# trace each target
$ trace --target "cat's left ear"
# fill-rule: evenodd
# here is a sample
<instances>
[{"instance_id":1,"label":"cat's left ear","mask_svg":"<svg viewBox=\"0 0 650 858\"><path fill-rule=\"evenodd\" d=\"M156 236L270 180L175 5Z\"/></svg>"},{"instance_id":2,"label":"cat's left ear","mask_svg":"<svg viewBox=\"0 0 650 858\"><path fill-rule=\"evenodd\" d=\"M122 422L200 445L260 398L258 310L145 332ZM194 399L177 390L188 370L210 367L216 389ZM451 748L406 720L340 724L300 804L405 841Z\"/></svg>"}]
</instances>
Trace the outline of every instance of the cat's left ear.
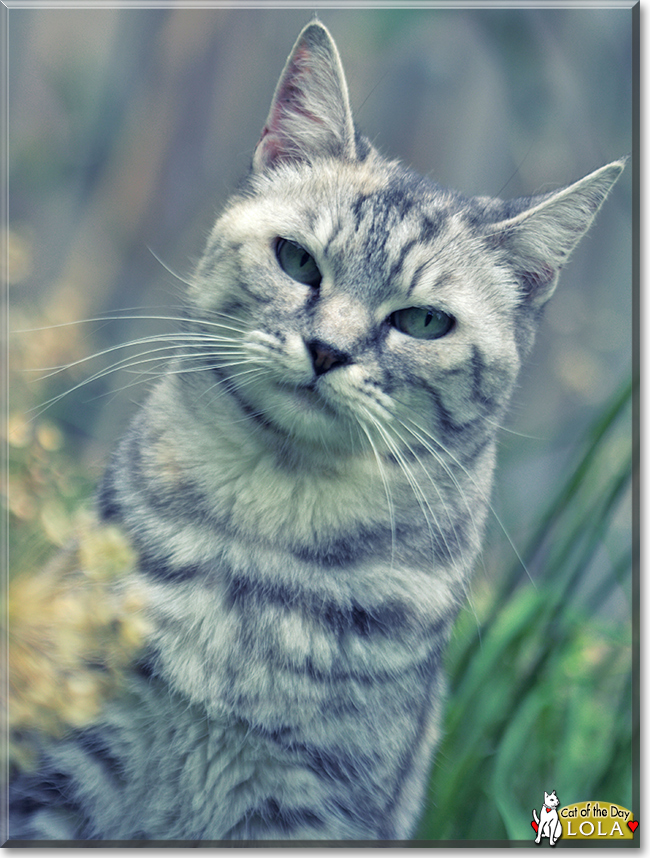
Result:
<instances>
[{"instance_id":1,"label":"cat's left ear","mask_svg":"<svg viewBox=\"0 0 650 858\"><path fill-rule=\"evenodd\" d=\"M298 37L281 75L274 94L270 111L254 154L253 169L260 172L284 161L310 161L324 157L355 158L355 134L346 81L337 48L327 29L320 22L314 21L305 27Z\"/></svg>"},{"instance_id":2,"label":"cat's left ear","mask_svg":"<svg viewBox=\"0 0 650 858\"><path fill-rule=\"evenodd\" d=\"M506 247L510 264L514 266L517 278L529 304L536 308L541 308L551 296L556 286L559 272L578 242L587 231L599 209L624 168L627 159L622 159L611 163L597 170L575 183L559 191L529 200L529 205L516 215L494 225L494 237L497 244Z\"/></svg>"}]
</instances>

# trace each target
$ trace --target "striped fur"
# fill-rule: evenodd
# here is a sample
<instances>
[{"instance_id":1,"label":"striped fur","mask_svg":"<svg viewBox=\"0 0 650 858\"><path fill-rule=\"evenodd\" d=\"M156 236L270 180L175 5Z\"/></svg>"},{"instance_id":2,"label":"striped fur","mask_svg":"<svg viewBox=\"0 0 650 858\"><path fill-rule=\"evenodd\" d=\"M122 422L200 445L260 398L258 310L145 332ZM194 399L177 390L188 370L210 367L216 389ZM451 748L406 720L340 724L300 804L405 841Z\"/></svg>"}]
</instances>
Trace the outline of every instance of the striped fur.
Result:
<instances>
[{"instance_id":1,"label":"striped fur","mask_svg":"<svg viewBox=\"0 0 650 858\"><path fill-rule=\"evenodd\" d=\"M147 598L148 650L134 670L128 691L107 705L98 722L48 747L39 772L22 775L16 785L12 837L130 839L402 839L412 835L422 805L427 773L439 735L444 685L440 660L481 542L494 465L495 435L540 314L566 260L624 166L616 161L560 192L513 202L459 196L385 159L354 130L339 54L324 26L314 22L303 30L285 67L247 179L218 220L189 289L185 325L176 355L131 426L109 465L96 499L99 519L122 527L139 554L135 579ZM282 268L283 239L300 247L295 265L316 265L319 282L304 283ZM422 337L435 310L451 327L435 338Z\"/></svg>"}]
</instances>

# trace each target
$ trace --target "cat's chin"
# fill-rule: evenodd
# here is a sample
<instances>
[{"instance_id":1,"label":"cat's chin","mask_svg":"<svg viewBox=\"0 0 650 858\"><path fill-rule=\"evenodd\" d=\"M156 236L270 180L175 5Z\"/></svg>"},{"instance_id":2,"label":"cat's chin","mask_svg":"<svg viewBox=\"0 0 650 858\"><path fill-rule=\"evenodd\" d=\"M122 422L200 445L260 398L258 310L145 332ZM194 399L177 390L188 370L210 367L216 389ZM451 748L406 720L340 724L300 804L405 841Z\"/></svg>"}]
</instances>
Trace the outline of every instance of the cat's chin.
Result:
<instances>
[{"instance_id":1,"label":"cat's chin","mask_svg":"<svg viewBox=\"0 0 650 858\"><path fill-rule=\"evenodd\" d=\"M327 454L355 454L367 448L363 441L363 433L358 424L349 414L327 401L314 385L302 385L292 386L276 383L267 385L264 390L247 395L240 391L236 395L242 409L253 424L265 434L270 434L270 442L303 446L312 451L321 450Z\"/></svg>"}]
</instances>

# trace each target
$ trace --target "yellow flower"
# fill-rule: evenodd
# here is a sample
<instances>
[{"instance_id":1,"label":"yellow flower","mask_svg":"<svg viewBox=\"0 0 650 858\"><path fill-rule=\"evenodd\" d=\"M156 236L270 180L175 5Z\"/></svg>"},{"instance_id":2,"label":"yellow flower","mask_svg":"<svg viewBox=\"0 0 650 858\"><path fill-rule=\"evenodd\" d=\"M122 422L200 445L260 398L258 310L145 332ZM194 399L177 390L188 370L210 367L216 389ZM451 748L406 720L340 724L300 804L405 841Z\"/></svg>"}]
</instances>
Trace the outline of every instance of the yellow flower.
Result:
<instances>
[{"instance_id":1,"label":"yellow flower","mask_svg":"<svg viewBox=\"0 0 650 858\"><path fill-rule=\"evenodd\" d=\"M4 707L10 733L9 760L12 767L24 767L35 763L37 743L48 737L59 737L69 729L89 725L101 714L104 701L118 692L123 683L127 669L146 641L148 626L144 613L145 601L133 578L137 557L126 536L117 527L100 525L89 516L81 516L77 522L74 543L41 571L20 576L10 583L6 616L8 625L9 698Z\"/></svg>"}]
</instances>

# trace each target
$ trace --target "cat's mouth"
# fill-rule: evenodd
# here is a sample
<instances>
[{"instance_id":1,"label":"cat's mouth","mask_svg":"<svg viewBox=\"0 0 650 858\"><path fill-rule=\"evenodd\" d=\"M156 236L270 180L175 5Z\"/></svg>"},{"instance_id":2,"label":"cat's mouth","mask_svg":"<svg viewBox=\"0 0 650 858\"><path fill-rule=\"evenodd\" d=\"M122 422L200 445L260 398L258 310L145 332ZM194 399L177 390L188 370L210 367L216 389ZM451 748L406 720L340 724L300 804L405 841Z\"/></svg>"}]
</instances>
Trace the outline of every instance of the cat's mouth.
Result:
<instances>
[{"instance_id":1,"label":"cat's mouth","mask_svg":"<svg viewBox=\"0 0 650 858\"><path fill-rule=\"evenodd\" d=\"M295 415L302 414L307 419L317 419L321 415L335 420L342 419L343 415L332 398L327 396L316 380L305 384L293 385L281 381L275 382L274 386L284 406Z\"/></svg>"},{"instance_id":2,"label":"cat's mouth","mask_svg":"<svg viewBox=\"0 0 650 858\"><path fill-rule=\"evenodd\" d=\"M247 375L241 384L220 367L212 367L213 372L224 385L246 419L264 433L269 433L273 444L279 440L285 445L288 439L293 443L305 442L311 447L317 446L331 450L335 449L341 453L358 451L360 430L352 408L345 396L323 384L321 379L295 381L266 375L252 381Z\"/></svg>"},{"instance_id":3,"label":"cat's mouth","mask_svg":"<svg viewBox=\"0 0 650 858\"><path fill-rule=\"evenodd\" d=\"M253 415L257 423L265 428L271 428L285 438L331 448L340 446L344 437L357 434L351 431L350 426L353 421L348 409L342 407L319 387L318 381L297 385L275 380L260 398L250 402L248 408L248 413ZM344 443L342 449L350 445Z\"/></svg>"}]
</instances>

